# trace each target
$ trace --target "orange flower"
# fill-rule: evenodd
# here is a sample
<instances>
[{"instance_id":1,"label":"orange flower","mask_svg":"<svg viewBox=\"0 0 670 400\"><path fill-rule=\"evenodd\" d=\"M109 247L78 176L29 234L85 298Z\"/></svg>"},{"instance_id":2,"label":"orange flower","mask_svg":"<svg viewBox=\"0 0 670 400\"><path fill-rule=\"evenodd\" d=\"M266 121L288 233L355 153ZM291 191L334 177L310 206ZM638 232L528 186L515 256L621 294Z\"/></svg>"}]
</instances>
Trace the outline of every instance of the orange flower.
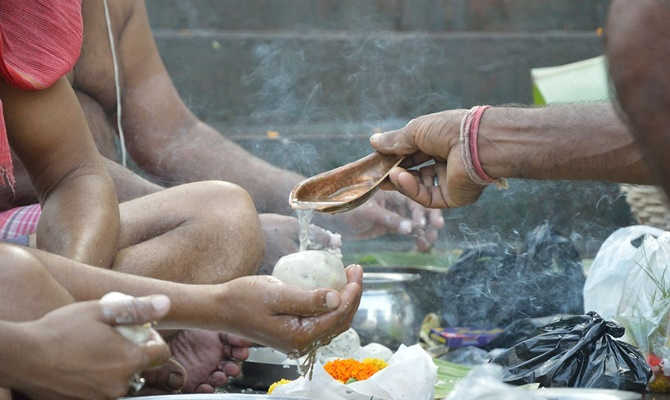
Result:
<instances>
[{"instance_id":1,"label":"orange flower","mask_svg":"<svg viewBox=\"0 0 670 400\"><path fill-rule=\"evenodd\" d=\"M335 379L341 382L346 383L353 379L357 381L368 379L368 378L388 365L383 360L377 359L366 359L362 362L352 359L339 359L326 363L323 368Z\"/></svg>"}]
</instances>

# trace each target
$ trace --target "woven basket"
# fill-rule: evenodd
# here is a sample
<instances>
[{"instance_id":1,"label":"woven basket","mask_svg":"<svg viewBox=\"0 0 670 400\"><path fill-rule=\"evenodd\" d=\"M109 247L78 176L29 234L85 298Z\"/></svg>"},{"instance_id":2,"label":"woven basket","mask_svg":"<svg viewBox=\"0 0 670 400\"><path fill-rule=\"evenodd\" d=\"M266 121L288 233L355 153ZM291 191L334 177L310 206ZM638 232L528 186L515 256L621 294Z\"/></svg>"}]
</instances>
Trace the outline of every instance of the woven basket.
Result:
<instances>
[{"instance_id":1,"label":"woven basket","mask_svg":"<svg viewBox=\"0 0 670 400\"><path fill-rule=\"evenodd\" d=\"M634 216L640 224L652 226L664 230L670 230L670 204L662 188L654 186L650 186L621 184L621 190L624 194Z\"/></svg>"}]
</instances>

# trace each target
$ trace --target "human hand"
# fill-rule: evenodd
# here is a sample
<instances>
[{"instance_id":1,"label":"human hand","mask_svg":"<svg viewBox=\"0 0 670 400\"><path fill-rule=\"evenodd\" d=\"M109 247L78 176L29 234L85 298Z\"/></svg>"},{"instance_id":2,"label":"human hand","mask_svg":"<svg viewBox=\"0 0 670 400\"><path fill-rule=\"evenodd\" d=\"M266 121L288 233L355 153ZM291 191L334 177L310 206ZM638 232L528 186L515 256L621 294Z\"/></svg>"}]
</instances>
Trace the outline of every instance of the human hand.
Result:
<instances>
[{"instance_id":1,"label":"human hand","mask_svg":"<svg viewBox=\"0 0 670 400\"><path fill-rule=\"evenodd\" d=\"M386 191L379 191L365 204L343 215L343 219L347 222L350 233L359 239L371 239L383 235L391 233L403 235L413 235L416 239L416 243L418 251L428 251L437 240L439 229L444 228L444 219L440 210L428 209L411 199L396 192Z\"/></svg>"},{"instance_id":2,"label":"human hand","mask_svg":"<svg viewBox=\"0 0 670 400\"><path fill-rule=\"evenodd\" d=\"M264 274L271 274L274 267L279 258L285 255L297 252L299 249L299 229L298 220L293 217L276 214L259 214L261 224L265 237L265 253L260 272ZM315 225L311 224L309 228L310 240L312 243L311 249L317 249L321 248L330 249L336 249L341 247L341 236Z\"/></svg>"},{"instance_id":3,"label":"human hand","mask_svg":"<svg viewBox=\"0 0 670 400\"><path fill-rule=\"evenodd\" d=\"M27 394L32 398L49 399L53 398L92 399L115 399L127 393L130 379L137 372L164 363L171 356L168 347L157 334L144 344L137 345L122 336L114 327L120 325L139 325L164 318L170 307L170 301L166 296L157 295L139 298L125 298L108 302L94 301L76 303L52 311L39 320L25 323L26 334L36 346L26 354L26 364L31 368L20 376L16 389Z\"/></svg>"},{"instance_id":4,"label":"human hand","mask_svg":"<svg viewBox=\"0 0 670 400\"><path fill-rule=\"evenodd\" d=\"M465 110L450 110L422 116L412 120L405 127L398 130L374 135L370 138L372 147L381 153L407 156L401 166L393 169L389 175L390 183L384 185L383 189L393 189L429 208L443 208L464 206L475 202L485 187L473 182L467 175L461 154L459 141L460 123L466 112ZM424 163L432 159L436 164L422 167L417 171L406 170Z\"/></svg>"},{"instance_id":5,"label":"human hand","mask_svg":"<svg viewBox=\"0 0 670 400\"><path fill-rule=\"evenodd\" d=\"M307 353L316 343L325 344L333 337L349 328L359 303L362 292L362 268L358 266L351 266L345 269L348 282L342 290L319 289L308 291L290 286L271 276L254 276L239 278L225 284L222 301L227 311L228 330L253 342L272 347L289 354L297 356Z\"/></svg>"}]
</instances>

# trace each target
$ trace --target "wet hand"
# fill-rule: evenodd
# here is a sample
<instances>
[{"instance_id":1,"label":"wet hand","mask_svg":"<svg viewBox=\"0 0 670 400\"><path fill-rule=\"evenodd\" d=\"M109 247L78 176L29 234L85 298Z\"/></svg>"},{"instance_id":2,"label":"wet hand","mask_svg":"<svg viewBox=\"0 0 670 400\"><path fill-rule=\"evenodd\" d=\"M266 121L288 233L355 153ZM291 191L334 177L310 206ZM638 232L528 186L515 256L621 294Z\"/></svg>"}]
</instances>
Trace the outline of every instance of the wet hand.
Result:
<instances>
[{"instance_id":1,"label":"wet hand","mask_svg":"<svg viewBox=\"0 0 670 400\"><path fill-rule=\"evenodd\" d=\"M459 139L460 124L466 110L449 110L419 117L411 121L402 129L374 135L370 138L372 147L381 153L388 154L403 155L407 157L402 164L391 171L389 182L382 187L387 190L396 190L426 207L433 208L459 207L474 203L479 197L484 187L476 184L467 176L461 155ZM415 171L408 170L432 160L435 164L422 167Z\"/></svg>"},{"instance_id":2,"label":"wet hand","mask_svg":"<svg viewBox=\"0 0 670 400\"><path fill-rule=\"evenodd\" d=\"M31 369L16 389L31 395L35 398L115 399L127 393L130 379L135 373L166 362L170 355L168 347L157 334L144 344L137 345L120 335L114 327L120 325L138 325L161 319L168 313L170 300L163 295L106 302L92 301L72 304L53 311L36 321L26 323L26 334L31 337L36 347L26 354L27 364L31 364Z\"/></svg>"},{"instance_id":3,"label":"wet hand","mask_svg":"<svg viewBox=\"0 0 670 400\"><path fill-rule=\"evenodd\" d=\"M258 276L239 278L227 283L224 293L224 301L228 310L229 330L253 342L273 347L287 353L298 355L305 354L314 343L328 343L331 338L349 328L360 301L362 290L362 268L358 266L351 266L346 269L348 283L341 291L322 289L307 291L290 286L271 276Z\"/></svg>"}]
</instances>

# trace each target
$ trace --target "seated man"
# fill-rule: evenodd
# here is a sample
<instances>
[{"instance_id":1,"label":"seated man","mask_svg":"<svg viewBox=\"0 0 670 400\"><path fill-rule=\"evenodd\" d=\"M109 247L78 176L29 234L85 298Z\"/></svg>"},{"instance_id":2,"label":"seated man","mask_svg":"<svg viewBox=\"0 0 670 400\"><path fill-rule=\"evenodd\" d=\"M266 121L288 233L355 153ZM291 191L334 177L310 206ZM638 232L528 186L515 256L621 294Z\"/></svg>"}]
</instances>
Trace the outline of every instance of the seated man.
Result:
<instances>
[{"instance_id":1,"label":"seated man","mask_svg":"<svg viewBox=\"0 0 670 400\"><path fill-rule=\"evenodd\" d=\"M36 247L98 267L136 274L191 283L218 283L255 272L263 254L263 240L253 202L243 190L234 185L217 182L196 183L177 187L119 206L112 181L96 148L78 102L68 81L60 76L71 68L78 55L82 34L80 8L76 2L62 1L39 7L8 1L1 4L0 33L5 44L0 55L0 97L5 117L0 138L0 163L6 183L12 184L12 167L7 140L8 136L34 187L41 204L42 214L37 225ZM178 358L185 362L189 375L171 379L177 388L185 385L193 390L202 384L210 391L208 377L222 376L230 366L222 365L220 373L215 372L230 345L227 336L214 332L199 331L179 334L170 342ZM184 345L193 345L205 340L211 345L196 352L181 350ZM204 357L210 362L205 370L189 368L201 365ZM185 199L198 202L185 209L180 207Z\"/></svg>"},{"instance_id":2,"label":"seated man","mask_svg":"<svg viewBox=\"0 0 670 400\"><path fill-rule=\"evenodd\" d=\"M160 58L152 35L143 1L116 0L107 2L120 75L122 125L129 154L139 167L158 182L168 186L198 181L221 180L236 183L248 191L260 212L290 214L287 199L291 188L303 178L294 173L277 168L251 155L194 116L181 100ZM115 144L117 103L114 69L103 0L84 0L82 8L85 33L81 57L69 78L82 105L99 150L107 159L106 165L116 184L117 193L121 202L161 190L160 186L141 178L111 161L120 161ZM328 228L362 238L374 237L389 232L416 236L418 249L427 250L437 238L437 232L445 223L438 210L429 211L395 194L380 193L374 201L361 208L337 218L319 216L319 222ZM295 219L277 215L261 214L261 227L268 238L266 267L272 266L278 257L296 250L297 231ZM18 181L16 202L5 205L5 209L35 201L30 186ZM321 241L329 242L332 237L319 230ZM292 235L293 241L285 240L288 235Z\"/></svg>"},{"instance_id":3,"label":"seated man","mask_svg":"<svg viewBox=\"0 0 670 400\"><path fill-rule=\"evenodd\" d=\"M0 357L4 361L0 367L0 387L8 387L29 395L31 399L101 398L93 394L105 394L109 399L125 392L130 375L164 360L168 353L159 342L147 348L137 348L117 339L107 326L117 324L110 319L117 312L122 314L120 320L128 323L159 319L158 329L203 329L230 332L251 341L276 348L289 353L304 354L316 340L325 342L350 326L361 296L362 270L359 266L346 268L348 283L340 292L323 289L308 291L289 286L270 276L241 277L219 285L187 285L126 274L90 266L47 252L8 244L0 244L0 259L5 265L0 270L0 335L5 346L0 345ZM166 294L170 301L161 296L152 296L129 309L111 310L111 314L103 314L99 304L91 303L69 305L74 301L80 302L98 299L110 291L120 291L135 296L146 296L156 293ZM6 390L0 389L0 400L11 398ZM10 321L34 321L29 323L11 325ZM249 345L246 341L235 339L234 343ZM150 303L153 310L146 310Z\"/></svg>"}]
</instances>

